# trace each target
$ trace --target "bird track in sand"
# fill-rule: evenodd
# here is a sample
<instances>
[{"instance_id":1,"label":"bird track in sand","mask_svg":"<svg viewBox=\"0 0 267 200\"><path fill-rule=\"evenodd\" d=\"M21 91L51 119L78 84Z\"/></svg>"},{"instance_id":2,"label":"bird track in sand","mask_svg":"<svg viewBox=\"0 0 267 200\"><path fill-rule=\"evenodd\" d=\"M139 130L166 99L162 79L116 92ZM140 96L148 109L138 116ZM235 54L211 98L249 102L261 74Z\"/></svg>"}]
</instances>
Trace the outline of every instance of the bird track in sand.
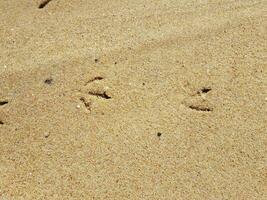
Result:
<instances>
[{"instance_id":1,"label":"bird track in sand","mask_svg":"<svg viewBox=\"0 0 267 200\"><path fill-rule=\"evenodd\" d=\"M104 78L104 77L99 76L95 76L87 81L86 82L84 85L84 91L79 100L80 100L87 110L91 111L92 110L92 106L94 99L92 98L96 98L106 100L111 99L111 97L107 92L102 86L102 84L96 83L105 79ZM92 85L93 83L98 85Z\"/></svg>"},{"instance_id":2,"label":"bird track in sand","mask_svg":"<svg viewBox=\"0 0 267 200\"><path fill-rule=\"evenodd\" d=\"M209 112L213 111L213 108L208 100L207 100L205 95L211 91L212 89L209 87L203 87L199 89L192 94L190 96L183 99L182 104L183 105L192 110L200 112Z\"/></svg>"}]
</instances>

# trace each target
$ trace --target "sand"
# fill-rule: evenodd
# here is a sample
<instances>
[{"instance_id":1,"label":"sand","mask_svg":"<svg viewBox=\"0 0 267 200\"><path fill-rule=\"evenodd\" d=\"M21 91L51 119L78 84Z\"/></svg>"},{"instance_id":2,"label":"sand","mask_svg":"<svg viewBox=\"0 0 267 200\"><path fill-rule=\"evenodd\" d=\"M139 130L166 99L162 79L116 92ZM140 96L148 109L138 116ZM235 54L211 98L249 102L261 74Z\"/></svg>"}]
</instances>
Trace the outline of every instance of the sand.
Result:
<instances>
[{"instance_id":1,"label":"sand","mask_svg":"<svg viewBox=\"0 0 267 200\"><path fill-rule=\"evenodd\" d=\"M218 200L263 200L267 199L267 51L267 2L263 0L212 0L164 0L158 1L136 0L106 0L52 0L41 5L42 0L0 0L0 200L21 199L123 199Z\"/></svg>"}]
</instances>

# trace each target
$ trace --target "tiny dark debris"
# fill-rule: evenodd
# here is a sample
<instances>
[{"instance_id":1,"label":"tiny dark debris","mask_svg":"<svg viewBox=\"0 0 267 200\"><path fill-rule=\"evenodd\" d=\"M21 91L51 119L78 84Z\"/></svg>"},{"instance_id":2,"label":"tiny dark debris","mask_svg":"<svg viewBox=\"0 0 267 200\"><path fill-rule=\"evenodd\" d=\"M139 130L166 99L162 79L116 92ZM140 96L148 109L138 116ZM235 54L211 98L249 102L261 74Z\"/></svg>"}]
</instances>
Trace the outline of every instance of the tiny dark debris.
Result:
<instances>
[{"instance_id":1,"label":"tiny dark debris","mask_svg":"<svg viewBox=\"0 0 267 200\"><path fill-rule=\"evenodd\" d=\"M52 84L53 80L52 78L49 78L45 80L44 83L50 85Z\"/></svg>"},{"instance_id":2,"label":"tiny dark debris","mask_svg":"<svg viewBox=\"0 0 267 200\"><path fill-rule=\"evenodd\" d=\"M117 62L113 63L116 65L117 65Z\"/></svg>"},{"instance_id":3,"label":"tiny dark debris","mask_svg":"<svg viewBox=\"0 0 267 200\"><path fill-rule=\"evenodd\" d=\"M207 87L203 87L200 91L202 93L207 93L212 90L210 89L212 88Z\"/></svg>"},{"instance_id":4,"label":"tiny dark debris","mask_svg":"<svg viewBox=\"0 0 267 200\"><path fill-rule=\"evenodd\" d=\"M98 63L99 60L97 58L93 60L96 62L94 63Z\"/></svg>"},{"instance_id":5,"label":"tiny dark debris","mask_svg":"<svg viewBox=\"0 0 267 200\"><path fill-rule=\"evenodd\" d=\"M157 135L159 137L161 137L162 133L158 132Z\"/></svg>"},{"instance_id":6,"label":"tiny dark debris","mask_svg":"<svg viewBox=\"0 0 267 200\"><path fill-rule=\"evenodd\" d=\"M143 86L145 86L145 83L142 83Z\"/></svg>"},{"instance_id":7,"label":"tiny dark debris","mask_svg":"<svg viewBox=\"0 0 267 200\"><path fill-rule=\"evenodd\" d=\"M4 122L0 120L0 125L3 125L4 123Z\"/></svg>"}]
</instances>

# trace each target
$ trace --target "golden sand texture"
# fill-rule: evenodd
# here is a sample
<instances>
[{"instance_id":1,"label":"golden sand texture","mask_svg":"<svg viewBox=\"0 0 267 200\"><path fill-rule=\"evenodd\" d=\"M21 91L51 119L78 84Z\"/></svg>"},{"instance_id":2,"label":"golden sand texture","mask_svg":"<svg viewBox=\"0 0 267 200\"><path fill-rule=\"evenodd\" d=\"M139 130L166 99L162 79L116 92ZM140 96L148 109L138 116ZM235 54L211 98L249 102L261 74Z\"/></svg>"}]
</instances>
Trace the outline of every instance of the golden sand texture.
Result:
<instances>
[{"instance_id":1,"label":"golden sand texture","mask_svg":"<svg viewBox=\"0 0 267 200\"><path fill-rule=\"evenodd\" d=\"M159 1L133 0L53 0L45 2L40 0L0 0L0 200L41 199L105 199L184 200L267 200L267 194L267 0L163 0Z\"/></svg>"}]
</instances>

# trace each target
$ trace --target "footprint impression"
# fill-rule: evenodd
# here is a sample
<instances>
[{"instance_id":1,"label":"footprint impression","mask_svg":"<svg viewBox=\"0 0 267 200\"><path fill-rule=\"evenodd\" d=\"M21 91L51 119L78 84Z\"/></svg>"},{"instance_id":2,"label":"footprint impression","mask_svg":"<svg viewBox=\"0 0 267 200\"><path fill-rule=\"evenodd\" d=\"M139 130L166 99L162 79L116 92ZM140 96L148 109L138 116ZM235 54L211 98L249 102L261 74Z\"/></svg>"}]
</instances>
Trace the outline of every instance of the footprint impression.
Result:
<instances>
[{"instance_id":1,"label":"footprint impression","mask_svg":"<svg viewBox=\"0 0 267 200\"><path fill-rule=\"evenodd\" d=\"M100 104L107 100L111 99L111 97L107 90L109 88L104 85L104 77L100 76L95 76L87 81L84 85L80 91L81 92L80 97L79 99L84 106L88 111L92 111L92 110L95 106L96 102Z\"/></svg>"},{"instance_id":2,"label":"footprint impression","mask_svg":"<svg viewBox=\"0 0 267 200\"><path fill-rule=\"evenodd\" d=\"M209 112L213 111L213 107L206 97L207 93L208 93L212 90L211 87L203 87L193 92L187 97L183 99L182 104L183 105L188 108L195 111L200 112Z\"/></svg>"}]
</instances>

